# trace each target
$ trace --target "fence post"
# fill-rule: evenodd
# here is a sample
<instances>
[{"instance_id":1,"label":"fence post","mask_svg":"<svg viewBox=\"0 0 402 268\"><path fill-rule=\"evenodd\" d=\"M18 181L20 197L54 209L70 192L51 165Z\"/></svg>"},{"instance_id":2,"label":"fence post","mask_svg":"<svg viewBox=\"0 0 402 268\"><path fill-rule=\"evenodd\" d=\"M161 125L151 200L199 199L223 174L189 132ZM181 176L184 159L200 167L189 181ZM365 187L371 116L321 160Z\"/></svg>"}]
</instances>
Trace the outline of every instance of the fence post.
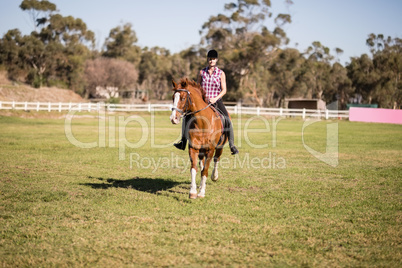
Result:
<instances>
[{"instance_id":1,"label":"fence post","mask_svg":"<svg viewBox=\"0 0 402 268\"><path fill-rule=\"evenodd\" d=\"M257 116L260 116L260 107L257 107Z\"/></svg>"},{"instance_id":2,"label":"fence post","mask_svg":"<svg viewBox=\"0 0 402 268\"><path fill-rule=\"evenodd\" d=\"M12 104L12 109L15 109L15 101L13 101Z\"/></svg>"},{"instance_id":3,"label":"fence post","mask_svg":"<svg viewBox=\"0 0 402 268\"><path fill-rule=\"evenodd\" d=\"M51 112L51 104L52 103L48 102L48 112Z\"/></svg>"},{"instance_id":4,"label":"fence post","mask_svg":"<svg viewBox=\"0 0 402 268\"><path fill-rule=\"evenodd\" d=\"M329 118L329 111L327 108L325 111L325 117L327 121Z\"/></svg>"},{"instance_id":5,"label":"fence post","mask_svg":"<svg viewBox=\"0 0 402 268\"><path fill-rule=\"evenodd\" d=\"M151 103L149 103L148 106L148 112L151 112Z\"/></svg>"},{"instance_id":6,"label":"fence post","mask_svg":"<svg viewBox=\"0 0 402 268\"><path fill-rule=\"evenodd\" d=\"M306 110L307 109L303 108L303 116L302 114L303 121L305 118L306 114Z\"/></svg>"},{"instance_id":7,"label":"fence post","mask_svg":"<svg viewBox=\"0 0 402 268\"><path fill-rule=\"evenodd\" d=\"M61 102L59 102L59 112L61 112L61 106L62 106Z\"/></svg>"},{"instance_id":8,"label":"fence post","mask_svg":"<svg viewBox=\"0 0 402 268\"><path fill-rule=\"evenodd\" d=\"M40 106L40 102L37 102L37 111L39 111Z\"/></svg>"},{"instance_id":9,"label":"fence post","mask_svg":"<svg viewBox=\"0 0 402 268\"><path fill-rule=\"evenodd\" d=\"M28 102L25 102L24 106L24 110L27 111Z\"/></svg>"},{"instance_id":10,"label":"fence post","mask_svg":"<svg viewBox=\"0 0 402 268\"><path fill-rule=\"evenodd\" d=\"M2 109L2 102L0 100L0 109Z\"/></svg>"},{"instance_id":11,"label":"fence post","mask_svg":"<svg viewBox=\"0 0 402 268\"><path fill-rule=\"evenodd\" d=\"M284 115L283 114L283 109L284 108L280 107L280 116Z\"/></svg>"},{"instance_id":12,"label":"fence post","mask_svg":"<svg viewBox=\"0 0 402 268\"><path fill-rule=\"evenodd\" d=\"M78 108L80 113L81 111L81 103L79 103L79 107Z\"/></svg>"}]
</instances>

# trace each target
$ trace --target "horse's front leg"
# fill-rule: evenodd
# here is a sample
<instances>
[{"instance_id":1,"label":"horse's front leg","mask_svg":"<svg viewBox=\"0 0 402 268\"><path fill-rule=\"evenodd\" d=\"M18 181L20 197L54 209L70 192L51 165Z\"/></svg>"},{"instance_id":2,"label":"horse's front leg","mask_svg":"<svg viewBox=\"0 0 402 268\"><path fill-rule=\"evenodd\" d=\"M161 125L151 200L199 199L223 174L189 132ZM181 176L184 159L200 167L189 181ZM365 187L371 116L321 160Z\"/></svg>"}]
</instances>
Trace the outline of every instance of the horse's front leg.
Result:
<instances>
[{"instance_id":1,"label":"horse's front leg","mask_svg":"<svg viewBox=\"0 0 402 268\"><path fill-rule=\"evenodd\" d=\"M189 196L190 199L196 199L197 197L197 187L196 183L197 165L197 161L199 152L196 149L189 147L189 154L191 163L191 167L190 171L191 175L191 186Z\"/></svg>"},{"instance_id":2,"label":"horse's front leg","mask_svg":"<svg viewBox=\"0 0 402 268\"><path fill-rule=\"evenodd\" d=\"M208 175L208 169L213 156L214 151L212 150L211 150L206 153L205 165L204 168L201 172L201 177L200 188L199 192L198 197L204 198L205 196L206 186L206 182Z\"/></svg>"}]
</instances>

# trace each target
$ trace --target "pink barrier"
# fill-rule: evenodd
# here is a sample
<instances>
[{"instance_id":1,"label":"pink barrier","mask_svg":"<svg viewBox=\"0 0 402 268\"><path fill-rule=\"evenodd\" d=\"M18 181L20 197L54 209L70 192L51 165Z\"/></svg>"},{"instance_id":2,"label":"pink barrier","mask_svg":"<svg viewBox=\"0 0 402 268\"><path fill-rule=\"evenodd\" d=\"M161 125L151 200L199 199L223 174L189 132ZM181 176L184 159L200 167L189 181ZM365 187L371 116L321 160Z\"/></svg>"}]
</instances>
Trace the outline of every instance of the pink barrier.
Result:
<instances>
[{"instance_id":1,"label":"pink barrier","mask_svg":"<svg viewBox=\"0 0 402 268\"><path fill-rule=\"evenodd\" d=\"M402 124L402 110L385 109L375 108L363 108L351 107L349 110L349 120L351 121L366 122L385 123L398 124Z\"/></svg>"}]
</instances>

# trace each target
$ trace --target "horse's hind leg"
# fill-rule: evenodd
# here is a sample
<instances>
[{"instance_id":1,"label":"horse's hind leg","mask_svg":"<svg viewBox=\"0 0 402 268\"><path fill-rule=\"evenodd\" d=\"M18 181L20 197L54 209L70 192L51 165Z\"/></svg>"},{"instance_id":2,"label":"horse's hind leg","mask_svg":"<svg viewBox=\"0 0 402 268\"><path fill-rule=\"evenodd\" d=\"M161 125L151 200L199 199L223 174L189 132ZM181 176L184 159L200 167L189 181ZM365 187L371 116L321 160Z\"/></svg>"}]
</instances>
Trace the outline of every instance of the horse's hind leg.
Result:
<instances>
[{"instance_id":1,"label":"horse's hind leg","mask_svg":"<svg viewBox=\"0 0 402 268\"><path fill-rule=\"evenodd\" d=\"M221 154L222 156L223 148L217 148L215 152L214 161L214 167L211 176L211 180L215 182L217 181L219 176L218 173L218 165Z\"/></svg>"},{"instance_id":2,"label":"horse's hind leg","mask_svg":"<svg viewBox=\"0 0 402 268\"><path fill-rule=\"evenodd\" d=\"M203 171L205 165L204 158L204 154L201 154L200 152L199 157L199 164L201 172Z\"/></svg>"}]
</instances>

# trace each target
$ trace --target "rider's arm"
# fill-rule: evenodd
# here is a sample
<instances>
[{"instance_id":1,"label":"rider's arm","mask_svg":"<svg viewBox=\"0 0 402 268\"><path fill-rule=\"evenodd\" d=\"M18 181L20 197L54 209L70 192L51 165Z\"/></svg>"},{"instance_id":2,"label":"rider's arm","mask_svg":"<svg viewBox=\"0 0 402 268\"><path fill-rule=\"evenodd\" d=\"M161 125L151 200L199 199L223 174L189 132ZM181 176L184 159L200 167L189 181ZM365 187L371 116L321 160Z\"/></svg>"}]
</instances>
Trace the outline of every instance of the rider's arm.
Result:
<instances>
[{"instance_id":1,"label":"rider's arm","mask_svg":"<svg viewBox=\"0 0 402 268\"><path fill-rule=\"evenodd\" d=\"M213 98L210 99L210 102L213 103L214 103L223 97L226 93L227 92L226 79L225 73L222 70L221 77L221 89L222 89L220 93L217 97Z\"/></svg>"}]
</instances>

